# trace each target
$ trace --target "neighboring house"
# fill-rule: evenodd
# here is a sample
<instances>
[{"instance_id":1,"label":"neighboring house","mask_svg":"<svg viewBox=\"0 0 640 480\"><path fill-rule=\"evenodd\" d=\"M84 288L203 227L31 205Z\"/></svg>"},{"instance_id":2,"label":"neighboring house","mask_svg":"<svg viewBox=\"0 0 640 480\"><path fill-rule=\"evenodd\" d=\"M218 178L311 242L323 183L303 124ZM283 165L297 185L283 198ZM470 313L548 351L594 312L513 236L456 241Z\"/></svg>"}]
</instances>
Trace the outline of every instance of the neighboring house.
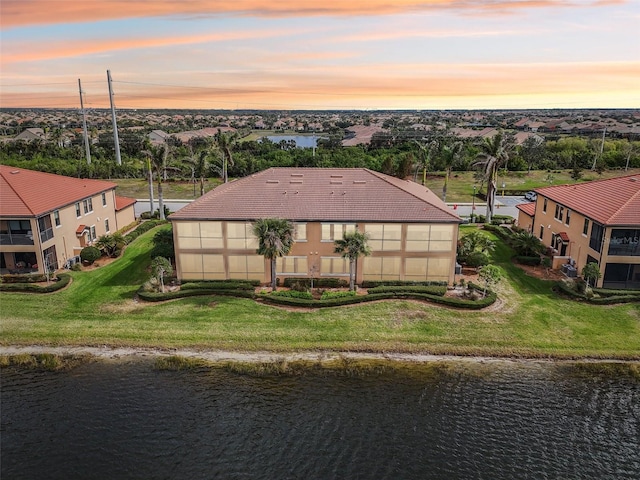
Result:
<instances>
[{"instance_id":1,"label":"neighboring house","mask_svg":"<svg viewBox=\"0 0 640 480\"><path fill-rule=\"evenodd\" d=\"M170 135L165 132L161 130L154 130L148 134L148 138L150 142L154 145L164 144L169 139Z\"/></svg>"},{"instance_id":2,"label":"neighboring house","mask_svg":"<svg viewBox=\"0 0 640 480\"><path fill-rule=\"evenodd\" d=\"M116 196L115 190L117 185L109 181L80 179L0 165L0 267L4 273L44 272L46 267L53 269L67 267L76 261L81 250L106 233L113 233L135 221L134 206L136 200Z\"/></svg>"},{"instance_id":3,"label":"neighboring house","mask_svg":"<svg viewBox=\"0 0 640 480\"><path fill-rule=\"evenodd\" d=\"M46 137L43 129L39 128L27 128L22 132L15 137L14 136L14 140L22 140L26 141L39 140L45 140Z\"/></svg>"},{"instance_id":4,"label":"neighboring house","mask_svg":"<svg viewBox=\"0 0 640 480\"><path fill-rule=\"evenodd\" d=\"M256 279L267 284L270 278L270 263L256 253L258 243L252 232L252 224L256 219L277 217L295 222L296 240L289 255L277 260L277 277L333 277L349 279L349 262L334 252L334 240L342 238L343 232L357 229L370 235L371 256L360 258L357 263L356 284L366 280L397 280L454 282L456 249L460 219L431 191L420 185L366 169L273 168L220 186L169 216L173 226L177 273L180 280L225 279Z\"/></svg>"},{"instance_id":5,"label":"neighboring house","mask_svg":"<svg viewBox=\"0 0 640 480\"><path fill-rule=\"evenodd\" d=\"M564 265L572 265L578 275L587 263L595 262L599 265L602 276L597 285L607 288L640 289L640 176L631 175L621 177L572 185L551 186L535 189L538 195L535 204L525 204L520 207L518 222L520 226L529 230L551 248L554 255L554 268L560 268Z\"/></svg>"}]
</instances>

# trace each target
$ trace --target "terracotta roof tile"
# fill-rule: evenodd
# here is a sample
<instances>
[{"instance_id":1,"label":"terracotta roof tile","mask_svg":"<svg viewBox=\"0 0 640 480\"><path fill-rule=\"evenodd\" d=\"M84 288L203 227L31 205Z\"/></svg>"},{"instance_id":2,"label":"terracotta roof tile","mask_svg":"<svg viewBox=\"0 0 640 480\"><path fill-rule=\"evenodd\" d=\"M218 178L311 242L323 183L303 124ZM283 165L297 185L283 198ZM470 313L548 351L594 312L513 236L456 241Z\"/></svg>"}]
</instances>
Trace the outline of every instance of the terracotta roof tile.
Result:
<instances>
[{"instance_id":1,"label":"terracotta roof tile","mask_svg":"<svg viewBox=\"0 0 640 480\"><path fill-rule=\"evenodd\" d=\"M559 234L558 234L563 242L569 242L570 240L567 232L559 232Z\"/></svg>"},{"instance_id":2,"label":"terracotta roof tile","mask_svg":"<svg viewBox=\"0 0 640 480\"><path fill-rule=\"evenodd\" d=\"M116 188L116 184L108 181L98 180L80 179L13 167L0 165L0 216L36 216L66 206L83 199Z\"/></svg>"},{"instance_id":3,"label":"terracotta roof tile","mask_svg":"<svg viewBox=\"0 0 640 480\"><path fill-rule=\"evenodd\" d=\"M116 211L119 211L132 205L136 203L137 200L132 198L126 197L116 196L115 201L116 201L115 208Z\"/></svg>"},{"instance_id":4,"label":"terracotta roof tile","mask_svg":"<svg viewBox=\"0 0 640 480\"><path fill-rule=\"evenodd\" d=\"M535 208L536 204L535 202L531 202L529 203L525 203L516 205L516 209L517 208L527 215L533 217L535 213Z\"/></svg>"},{"instance_id":5,"label":"terracotta roof tile","mask_svg":"<svg viewBox=\"0 0 640 480\"><path fill-rule=\"evenodd\" d=\"M172 220L193 219L254 220L260 218L276 217L299 221L330 221L337 222L360 221L417 222L445 222L458 223L462 220L456 215L430 190L414 182L402 180L366 169L278 168L272 168L220 186L169 216Z\"/></svg>"},{"instance_id":6,"label":"terracotta roof tile","mask_svg":"<svg viewBox=\"0 0 640 480\"><path fill-rule=\"evenodd\" d=\"M546 187L535 189L539 196L548 198L588 217L604 225L640 225L640 175L629 175L620 177L595 181L572 185L562 185Z\"/></svg>"}]
</instances>

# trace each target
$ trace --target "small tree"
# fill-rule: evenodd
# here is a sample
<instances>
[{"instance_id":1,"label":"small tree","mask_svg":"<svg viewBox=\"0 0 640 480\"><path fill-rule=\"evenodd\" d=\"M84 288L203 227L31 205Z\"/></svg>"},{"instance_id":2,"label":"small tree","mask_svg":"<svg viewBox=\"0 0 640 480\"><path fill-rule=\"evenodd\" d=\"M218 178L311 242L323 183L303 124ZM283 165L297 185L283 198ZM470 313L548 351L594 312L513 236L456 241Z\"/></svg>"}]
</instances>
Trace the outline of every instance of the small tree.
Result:
<instances>
[{"instance_id":1,"label":"small tree","mask_svg":"<svg viewBox=\"0 0 640 480\"><path fill-rule=\"evenodd\" d=\"M93 246L87 246L81 250L80 254L81 260L89 265L91 265L102 256L101 251L97 248Z\"/></svg>"},{"instance_id":2,"label":"small tree","mask_svg":"<svg viewBox=\"0 0 640 480\"><path fill-rule=\"evenodd\" d=\"M259 245L257 251L257 253L270 260L271 268L271 285L274 292L277 286L276 281L276 258L287 255L290 251L294 242L294 224L288 220L276 218L258 219L252 226L253 234L257 237Z\"/></svg>"},{"instance_id":3,"label":"small tree","mask_svg":"<svg viewBox=\"0 0 640 480\"><path fill-rule=\"evenodd\" d=\"M171 263L167 258L161 257L156 257L152 260L151 267L152 271L152 275L158 280L160 284L161 292L164 292L164 277L173 275L173 269Z\"/></svg>"},{"instance_id":4,"label":"small tree","mask_svg":"<svg viewBox=\"0 0 640 480\"><path fill-rule=\"evenodd\" d=\"M367 233L360 232L356 230L357 231L345 232L342 239L336 240L334 242L335 248L334 252L341 254L342 257L349 259L350 291L355 291L355 268L357 260L360 256L367 256L371 254L371 250L367 243L369 238Z\"/></svg>"},{"instance_id":5,"label":"small tree","mask_svg":"<svg viewBox=\"0 0 640 480\"><path fill-rule=\"evenodd\" d=\"M95 242L95 246L102 251L102 253L110 257L115 257L119 256L121 252L125 245L125 241L123 235L117 232L113 234L106 234L102 236Z\"/></svg>"},{"instance_id":6,"label":"small tree","mask_svg":"<svg viewBox=\"0 0 640 480\"><path fill-rule=\"evenodd\" d=\"M152 239L153 247L151 251L151 257L164 257L170 260L175 259L175 254L173 232L171 227L167 228L163 228L157 231Z\"/></svg>"},{"instance_id":7,"label":"small tree","mask_svg":"<svg viewBox=\"0 0 640 480\"><path fill-rule=\"evenodd\" d=\"M581 272L582 276L586 281L588 286L594 286L594 288L598 280L601 276L601 273L598 264L594 262L591 262L586 264L583 268ZM593 280L593 285L591 284L590 280Z\"/></svg>"},{"instance_id":8,"label":"small tree","mask_svg":"<svg viewBox=\"0 0 640 480\"><path fill-rule=\"evenodd\" d=\"M502 277L500 268L495 265L485 265L479 269L479 278L484 282L484 286L483 297L486 297L486 292L489 287L498 283Z\"/></svg>"}]
</instances>

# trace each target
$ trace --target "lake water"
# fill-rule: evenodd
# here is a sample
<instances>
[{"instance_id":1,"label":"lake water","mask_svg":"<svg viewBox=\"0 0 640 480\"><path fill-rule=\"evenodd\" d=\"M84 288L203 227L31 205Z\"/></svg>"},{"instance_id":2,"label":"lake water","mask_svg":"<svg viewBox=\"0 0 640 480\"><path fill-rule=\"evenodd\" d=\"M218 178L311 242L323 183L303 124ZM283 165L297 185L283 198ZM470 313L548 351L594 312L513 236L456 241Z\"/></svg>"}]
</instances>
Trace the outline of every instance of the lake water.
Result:
<instances>
[{"instance_id":1,"label":"lake water","mask_svg":"<svg viewBox=\"0 0 640 480\"><path fill-rule=\"evenodd\" d=\"M317 142L321 137L310 135L272 135L264 137L268 139L273 142L277 144L284 140L288 142L294 140L297 148L312 148L317 146Z\"/></svg>"},{"instance_id":2,"label":"lake water","mask_svg":"<svg viewBox=\"0 0 640 480\"><path fill-rule=\"evenodd\" d=\"M254 377L211 368L175 372L155 370L150 359L126 359L90 362L65 372L44 372L10 367L2 370L1 408L1 479L213 479L544 479L640 479L640 381L632 376L580 374L578 370L549 363L439 364L438 368L352 375L311 371L307 375Z\"/></svg>"}]
</instances>

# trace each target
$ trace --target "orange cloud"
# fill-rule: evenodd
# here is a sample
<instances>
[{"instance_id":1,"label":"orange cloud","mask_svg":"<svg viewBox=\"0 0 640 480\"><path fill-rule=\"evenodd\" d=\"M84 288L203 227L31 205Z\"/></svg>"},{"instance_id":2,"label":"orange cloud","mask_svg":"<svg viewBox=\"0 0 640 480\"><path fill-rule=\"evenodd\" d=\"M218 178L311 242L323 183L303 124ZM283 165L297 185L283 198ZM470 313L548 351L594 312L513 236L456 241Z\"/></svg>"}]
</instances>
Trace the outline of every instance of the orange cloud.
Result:
<instances>
[{"instance_id":1,"label":"orange cloud","mask_svg":"<svg viewBox=\"0 0 640 480\"><path fill-rule=\"evenodd\" d=\"M204 35L184 36L171 36L136 38L124 38L104 40L88 40L81 42L74 41L52 42L45 44L41 42L34 43L22 42L12 50L5 47L2 58L2 64L75 57L98 54L113 51L195 44L236 40L275 37L285 34L283 31L256 30L240 32L228 32ZM291 29L285 33L292 34Z\"/></svg>"},{"instance_id":2,"label":"orange cloud","mask_svg":"<svg viewBox=\"0 0 640 480\"><path fill-rule=\"evenodd\" d=\"M353 0L349 2L328 2L324 0L281 0L277 2L269 2L257 0L192 0L188 1L164 0L155 0L148 2L139 2L128 0L106 0L87 2L72 0L1 0L0 5L0 15L3 29L29 25L89 22L120 19L165 16L178 16L187 17L227 15L266 16L315 16L322 15L333 16L376 15L423 12L437 9L484 13L507 13L519 9L573 7L596 7L623 4L629 0L497 0L489 2L485 0L393 0Z\"/></svg>"},{"instance_id":3,"label":"orange cloud","mask_svg":"<svg viewBox=\"0 0 640 480\"><path fill-rule=\"evenodd\" d=\"M640 73L640 62L581 63L507 64L482 65L476 64L459 64L403 65L390 69L384 65L372 65L345 72L337 67L285 71L281 70L264 72L259 74L203 76L200 85L180 86L185 76L163 78L156 84L147 79L115 82L117 108L189 108L194 109L217 108L232 109L236 108L317 109L340 108L437 108L496 108L525 108L533 105L522 99L548 107L568 106L640 108L640 88L637 83ZM56 94L51 85L5 88L0 94L0 103L5 107L78 107L77 88L74 80L61 87ZM91 108L108 108L106 85L100 88L92 85ZM190 75L191 82L199 75Z\"/></svg>"}]
</instances>

